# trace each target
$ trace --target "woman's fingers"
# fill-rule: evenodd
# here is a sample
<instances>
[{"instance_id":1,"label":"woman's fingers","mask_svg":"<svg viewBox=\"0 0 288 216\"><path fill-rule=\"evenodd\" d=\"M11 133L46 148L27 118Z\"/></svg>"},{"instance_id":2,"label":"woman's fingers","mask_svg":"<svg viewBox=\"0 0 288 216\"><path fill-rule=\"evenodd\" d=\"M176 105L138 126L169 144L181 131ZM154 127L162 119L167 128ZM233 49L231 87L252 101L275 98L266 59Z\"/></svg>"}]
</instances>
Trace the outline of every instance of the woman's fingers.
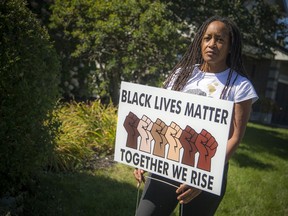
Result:
<instances>
[{"instance_id":1,"label":"woman's fingers","mask_svg":"<svg viewBox=\"0 0 288 216\"><path fill-rule=\"evenodd\" d=\"M133 173L135 178L138 182L139 183L143 182L141 181L145 182L144 176L143 175L145 171L140 169L138 169L136 168Z\"/></svg>"},{"instance_id":2,"label":"woman's fingers","mask_svg":"<svg viewBox=\"0 0 288 216\"><path fill-rule=\"evenodd\" d=\"M134 169L134 172L133 172L135 179L139 182L141 182L141 176L139 174L139 170L138 169Z\"/></svg>"},{"instance_id":3,"label":"woman's fingers","mask_svg":"<svg viewBox=\"0 0 288 216\"><path fill-rule=\"evenodd\" d=\"M177 198L181 204L184 203L184 204L188 203L196 197L201 193L201 190L184 184L181 184L179 188L176 191L176 193L180 194Z\"/></svg>"}]
</instances>

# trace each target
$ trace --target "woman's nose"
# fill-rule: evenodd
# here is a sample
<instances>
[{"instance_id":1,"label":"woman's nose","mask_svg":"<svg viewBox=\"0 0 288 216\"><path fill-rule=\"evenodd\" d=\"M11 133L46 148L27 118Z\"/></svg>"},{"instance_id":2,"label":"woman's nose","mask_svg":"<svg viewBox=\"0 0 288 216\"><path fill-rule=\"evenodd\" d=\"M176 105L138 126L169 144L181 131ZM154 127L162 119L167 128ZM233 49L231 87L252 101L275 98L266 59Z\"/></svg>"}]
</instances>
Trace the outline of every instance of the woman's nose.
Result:
<instances>
[{"instance_id":1,"label":"woman's nose","mask_svg":"<svg viewBox=\"0 0 288 216\"><path fill-rule=\"evenodd\" d=\"M215 47L216 45L216 40L215 39L211 39L209 42L208 46L211 47Z\"/></svg>"}]
</instances>

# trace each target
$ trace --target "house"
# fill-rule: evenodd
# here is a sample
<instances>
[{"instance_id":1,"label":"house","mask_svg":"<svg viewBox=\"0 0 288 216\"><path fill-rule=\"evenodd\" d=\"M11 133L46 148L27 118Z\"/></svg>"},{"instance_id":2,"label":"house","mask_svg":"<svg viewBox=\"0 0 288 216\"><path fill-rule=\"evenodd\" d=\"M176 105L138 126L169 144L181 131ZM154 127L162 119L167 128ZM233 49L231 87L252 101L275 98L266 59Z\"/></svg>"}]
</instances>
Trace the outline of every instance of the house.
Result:
<instances>
[{"instance_id":1,"label":"house","mask_svg":"<svg viewBox=\"0 0 288 216\"><path fill-rule=\"evenodd\" d=\"M275 55L273 56L268 56L260 59L250 54L245 54L243 59L245 67L249 74L252 82L259 96L259 100L253 105L253 110L250 120L266 124L288 126L288 53L285 49L274 51Z\"/></svg>"},{"instance_id":2,"label":"house","mask_svg":"<svg viewBox=\"0 0 288 216\"><path fill-rule=\"evenodd\" d=\"M243 60L245 67L256 90L259 96L259 100L253 105L253 109L250 120L261 123L280 126L279 125L288 127L288 48L288 42L285 46L285 39L287 43L288 36L284 37L283 46L273 50L273 54L267 55L261 58L257 57L255 49L256 48L244 47L243 55L244 54ZM266 0L267 3L272 4L278 4L286 20L287 25L288 27L288 0ZM253 4L253 1L248 1L247 7L249 4Z\"/></svg>"}]
</instances>

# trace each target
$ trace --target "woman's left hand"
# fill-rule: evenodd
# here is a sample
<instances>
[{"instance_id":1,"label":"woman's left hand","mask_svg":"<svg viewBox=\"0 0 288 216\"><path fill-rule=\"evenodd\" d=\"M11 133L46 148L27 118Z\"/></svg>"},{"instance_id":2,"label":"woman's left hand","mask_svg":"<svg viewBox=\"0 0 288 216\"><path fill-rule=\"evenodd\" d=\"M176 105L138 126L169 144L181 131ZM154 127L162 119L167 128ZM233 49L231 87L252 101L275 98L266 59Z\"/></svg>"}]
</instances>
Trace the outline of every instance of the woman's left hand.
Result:
<instances>
[{"instance_id":1,"label":"woman's left hand","mask_svg":"<svg viewBox=\"0 0 288 216\"><path fill-rule=\"evenodd\" d=\"M176 191L177 194L180 194L177 198L181 204L186 204L188 203L200 194L202 191L199 189L189 186L185 184L181 184L177 190Z\"/></svg>"}]
</instances>

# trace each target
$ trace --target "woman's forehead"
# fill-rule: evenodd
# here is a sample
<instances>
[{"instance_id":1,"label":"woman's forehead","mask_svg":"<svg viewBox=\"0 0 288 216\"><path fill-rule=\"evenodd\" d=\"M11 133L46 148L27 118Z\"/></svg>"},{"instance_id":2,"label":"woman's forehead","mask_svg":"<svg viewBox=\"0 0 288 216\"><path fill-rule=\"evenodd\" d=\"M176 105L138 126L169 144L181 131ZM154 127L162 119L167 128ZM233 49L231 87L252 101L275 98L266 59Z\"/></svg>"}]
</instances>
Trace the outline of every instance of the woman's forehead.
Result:
<instances>
[{"instance_id":1,"label":"woman's forehead","mask_svg":"<svg viewBox=\"0 0 288 216\"><path fill-rule=\"evenodd\" d=\"M207 28L205 32L206 34L208 33L212 33L221 35L225 36L223 35L229 35L229 31L225 23L224 23L220 21L214 21L210 23L207 27Z\"/></svg>"}]
</instances>

